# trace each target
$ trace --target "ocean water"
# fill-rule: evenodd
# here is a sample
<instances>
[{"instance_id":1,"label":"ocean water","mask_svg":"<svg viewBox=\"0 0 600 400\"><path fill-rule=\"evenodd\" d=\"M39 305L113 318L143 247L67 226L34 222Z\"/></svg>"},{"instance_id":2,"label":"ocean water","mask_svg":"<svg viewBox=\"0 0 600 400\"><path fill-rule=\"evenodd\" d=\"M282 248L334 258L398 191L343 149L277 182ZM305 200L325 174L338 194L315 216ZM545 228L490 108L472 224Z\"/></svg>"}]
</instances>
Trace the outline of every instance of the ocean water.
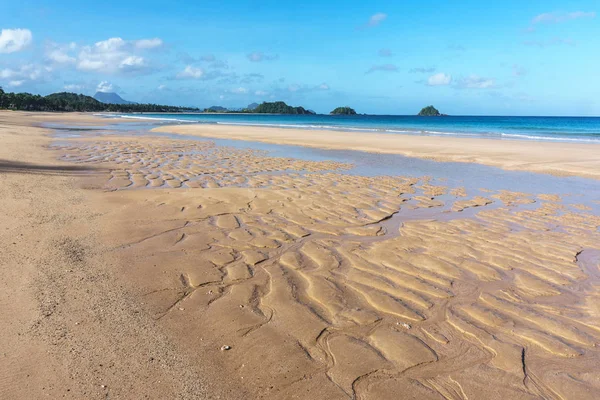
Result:
<instances>
[{"instance_id":1,"label":"ocean water","mask_svg":"<svg viewBox=\"0 0 600 400\"><path fill-rule=\"evenodd\" d=\"M500 116L454 116L436 117L360 115L352 116L308 115L233 114L163 114L118 114L120 118L137 119L166 123L197 123L256 126L289 128L345 130L397 134L473 137L483 137L487 138L590 143L600 143L600 117L522 117Z\"/></svg>"}]
</instances>

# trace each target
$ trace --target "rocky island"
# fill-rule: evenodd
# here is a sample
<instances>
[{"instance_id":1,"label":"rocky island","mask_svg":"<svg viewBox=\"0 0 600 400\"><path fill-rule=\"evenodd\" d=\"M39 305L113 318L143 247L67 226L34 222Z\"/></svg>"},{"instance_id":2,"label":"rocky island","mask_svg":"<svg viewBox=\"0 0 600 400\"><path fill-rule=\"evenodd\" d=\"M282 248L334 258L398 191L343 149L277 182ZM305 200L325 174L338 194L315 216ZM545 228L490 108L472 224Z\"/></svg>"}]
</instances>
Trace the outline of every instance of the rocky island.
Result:
<instances>
[{"instance_id":1,"label":"rocky island","mask_svg":"<svg viewBox=\"0 0 600 400\"><path fill-rule=\"evenodd\" d=\"M355 110L353 108L346 106L344 107L338 107L334 109L334 110L330 112L330 115L355 115L357 114Z\"/></svg>"},{"instance_id":2,"label":"rocky island","mask_svg":"<svg viewBox=\"0 0 600 400\"><path fill-rule=\"evenodd\" d=\"M424 107L418 114L418 116L440 116L444 115L440 113L434 106L430 105L431 106Z\"/></svg>"}]
</instances>

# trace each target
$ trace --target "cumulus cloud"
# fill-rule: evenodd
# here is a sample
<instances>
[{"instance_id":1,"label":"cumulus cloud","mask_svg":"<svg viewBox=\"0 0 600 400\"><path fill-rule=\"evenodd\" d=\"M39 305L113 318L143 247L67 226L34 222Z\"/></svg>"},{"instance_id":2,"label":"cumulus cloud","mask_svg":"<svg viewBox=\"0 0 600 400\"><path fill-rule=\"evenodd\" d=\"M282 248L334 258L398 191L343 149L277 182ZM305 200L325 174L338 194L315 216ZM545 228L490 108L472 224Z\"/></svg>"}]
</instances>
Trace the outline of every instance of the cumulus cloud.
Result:
<instances>
[{"instance_id":1,"label":"cumulus cloud","mask_svg":"<svg viewBox=\"0 0 600 400\"><path fill-rule=\"evenodd\" d=\"M77 68L84 71L107 73L143 73L150 72L152 69L149 62L140 53L146 50L162 46L162 40L157 38L128 41L118 37L102 40L90 46L83 46L80 50L77 59Z\"/></svg>"},{"instance_id":2,"label":"cumulus cloud","mask_svg":"<svg viewBox=\"0 0 600 400\"><path fill-rule=\"evenodd\" d=\"M432 75L428 78L427 83L427 85L432 86L443 86L448 85L450 84L452 80L452 76L448 74L442 73L438 73L433 75Z\"/></svg>"},{"instance_id":3,"label":"cumulus cloud","mask_svg":"<svg viewBox=\"0 0 600 400\"><path fill-rule=\"evenodd\" d=\"M271 55L265 54L262 52L252 52L247 55L247 57L251 62L255 62L270 61L278 59L278 55L277 54Z\"/></svg>"},{"instance_id":4,"label":"cumulus cloud","mask_svg":"<svg viewBox=\"0 0 600 400\"><path fill-rule=\"evenodd\" d=\"M370 68L366 71L367 74L372 73L377 71L392 72L396 72L398 71L398 67L396 65L392 64L385 64L383 65L375 65Z\"/></svg>"},{"instance_id":5,"label":"cumulus cloud","mask_svg":"<svg viewBox=\"0 0 600 400\"><path fill-rule=\"evenodd\" d=\"M145 58L138 56L128 56L120 63L119 68L126 72L137 71L142 70L147 67Z\"/></svg>"},{"instance_id":6,"label":"cumulus cloud","mask_svg":"<svg viewBox=\"0 0 600 400\"><path fill-rule=\"evenodd\" d=\"M117 91L115 86L111 83L107 81L101 81L98 85L96 89L97 92L101 92L108 93L115 92Z\"/></svg>"},{"instance_id":7,"label":"cumulus cloud","mask_svg":"<svg viewBox=\"0 0 600 400\"><path fill-rule=\"evenodd\" d=\"M176 75L177 80L178 79L202 79L205 74L204 70L200 68L191 66L192 65L187 65L185 69Z\"/></svg>"},{"instance_id":8,"label":"cumulus cloud","mask_svg":"<svg viewBox=\"0 0 600 400\"><path fill-rule=\"evenodd\" d=\"M153 38L151 39L143 39L137 40L133 42L136 48L141 49L153 49L161 47L163 43L162 39L158 38Z\"/></svg>"},{"instance_id":9,"label":"cumulus cloud","mask_svg":"<svg viewBox=\"0 0 600 400\"><path fill-rule=\"evenodd\" d=\"M27 47L32 41L32 34L30 30L26 29L2 29L0 32L0 53L12 53L20 51Z\"/></svg>"},{"instance_id":10,"label":"cumulus cloud","mask_svg":"<svg viewBox=\"0 0 600 400\"><path fill-rule=\"evenodd\" d=\"M328 84L324 83L323 83L319 85L318 84L317 89L322 90L329 90L330 88Z\"/></svg>"},{"instance_id":11,"label":"cumulus cloud","mask_svg":"<svg viewBox=\"0 0 600 400\"><path fill-rule=\"evenodd\" d=\"M258 91L255 91L255 95L260 96L265 96L269 94L267 91L260 90L256 90Z\"/></svg>"},{"instance_id":12,"label":"cumulus cloud","mask_svg":"<svg viewBox=\"0 0 600 400\"><path fill-rule=\"evenodd\" d=\"M56 43L48 42L45 47L45 56L46 60L54 64L75 64L77 60L74 53L78 47L75 43L71 43L66 45L61 45Z\"/></svg>"},{"instance_id":13,"label":"cumulus cloud","mask_svg":"<svg viewBox=\"0 0 600 400\"><path fill-rule=\"evenodd\" d=\"M532 19L532 24L551 23L560 23L572 20L580 19L585 18L596 18L596 12L591 12L575 11L573 12L565 12L561 13L557 12L543 13L536 16Z\"/></svg>"},{"instance_id":14,"label":"cumulus cloud","mask_svg":"<svg viewBox=\"0 0 600 400\"><path fill-rule=\"evenodd\" d=\"M383 48L378 51L378 55L381 57L389 57L393 56L393 54L391 50L386 48Z\"/></svg>"},{"instance_id":15,"label":"cumulus cloud","mask_svg":"<svg viewBox=\"0 0 600 400\"><path fill-rule=\"evenodd\" d=\"M457 86L458 88L475 89L488 89L494 87L495 83L494 79L485 78L477 75L471 75L465 78L464 78L459 81Z\"/></svg>"},{"instance_id":16,"label":"cumulus cloud","mask_svg":"<svg viewBox=\"0 0 600 400\"><path fill-rule=\"evenodd\" d=\"M37 82L42 82L48 79L52 71L51 67L44 67L34 64L28 64L15 68L5 68L0 71L0 81L4 81L7 82L8 86L20 86L26 83Z\"/></svg>"}]
</instances>

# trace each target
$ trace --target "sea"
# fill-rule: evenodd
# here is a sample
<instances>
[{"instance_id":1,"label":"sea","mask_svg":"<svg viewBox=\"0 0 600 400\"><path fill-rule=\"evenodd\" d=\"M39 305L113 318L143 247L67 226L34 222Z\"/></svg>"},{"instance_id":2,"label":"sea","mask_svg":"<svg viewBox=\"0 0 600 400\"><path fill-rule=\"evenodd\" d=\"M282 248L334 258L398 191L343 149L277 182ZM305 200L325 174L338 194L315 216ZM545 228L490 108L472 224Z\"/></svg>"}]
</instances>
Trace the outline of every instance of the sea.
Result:
<instances>
[{"instance_id":1,"label":"sea","mask_svg":"<svg viewBox=\"0 0 600 400\"><path fill-rule=\"evenodd\" d=\"M453 116L431 117L388 115L354 115L350 116L340 115L293 115L247 114L164 113L156 114L98 114L105 116L144 120L172 124L194 123L228 125L256 126L288 128L372 132L391 134L474 137L500 139L571 142L578 143L600 143L600 117L546 117L524 116Z\"/></svg>"}]
</instances>

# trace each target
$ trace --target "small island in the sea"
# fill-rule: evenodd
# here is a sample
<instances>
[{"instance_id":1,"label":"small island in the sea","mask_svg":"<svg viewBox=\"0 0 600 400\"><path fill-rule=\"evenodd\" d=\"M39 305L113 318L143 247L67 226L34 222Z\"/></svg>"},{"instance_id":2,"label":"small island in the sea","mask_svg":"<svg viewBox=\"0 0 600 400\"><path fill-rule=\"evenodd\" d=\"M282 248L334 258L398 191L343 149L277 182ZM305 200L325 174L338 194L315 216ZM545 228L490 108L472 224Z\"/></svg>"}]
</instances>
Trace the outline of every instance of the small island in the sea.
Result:
<instances>
[{"instance_id":1,"label":"small island in the sea","mask_svg":"<svg viewBox=\"0 0 600 400\"><path fill-rule=\"evenodd\" d=\"M424 107L418 114L418 116L440 116L444 115L440 113L434 106L430 105L431 106Z\"/></svg>"},{"instance_id":2,"label":"small island in the sea","mask_svg":"<svg viewBox=\"0 0 600 400\"><path fill-rule=\"evenodd\" d=\"M344 107L338 107L334 109L334 110L330 112L330 115L355 115L357 114L355 110L353 108L346 106Z\"/></svg>"},{"instance_id":3,"label":"small island in the sea","mask_svg":"<svg viewBox=\"0 0 600 400\"><path fill-rule=\"evenodd\" d=\"M306 109L300 106L296 107L290 106L282 101L278 101L274 102L264 102L258 106L250 112L257 113L282 114L315 114L314 112Z\"/></svg>"}]
</instances>

